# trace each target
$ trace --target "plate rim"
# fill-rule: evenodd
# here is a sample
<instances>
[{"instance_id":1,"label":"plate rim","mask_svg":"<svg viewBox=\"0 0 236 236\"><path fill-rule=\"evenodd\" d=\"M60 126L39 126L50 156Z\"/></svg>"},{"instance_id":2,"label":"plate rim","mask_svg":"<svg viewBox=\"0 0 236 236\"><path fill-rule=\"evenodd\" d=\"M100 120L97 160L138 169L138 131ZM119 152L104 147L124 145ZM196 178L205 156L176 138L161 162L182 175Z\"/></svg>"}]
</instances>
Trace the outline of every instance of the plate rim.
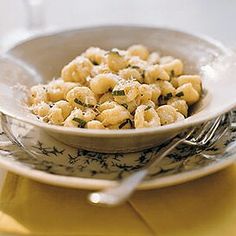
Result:
<instances>
[{"instance_id":1,"label":"plate rim","mask_svg":"<svg viewBox=\"0 0 236 236\"><path fill-rule=\"evenodd\" d=\"M41 170L32 169L23 164L19 161L13 160L6 156L0 155L0 167L5 169L18 175L23 176L41 183L49 184L55 186L78 189L98 190L116 185L117 181L113 180L108 180L92 178L86 178L69 176L47 173ZM156 177L155 179L147 180L141 183L137 188L137 190L148 190L161 188L180 184L200 178L214 173L218 171L227 167L235 162L236 158L236 153L235 153L223 161L212 163L199 169L194 169L189 171L176 174L170 176ZM16 161L19 164L11 164Z\"/></svg>"}]
</instances>

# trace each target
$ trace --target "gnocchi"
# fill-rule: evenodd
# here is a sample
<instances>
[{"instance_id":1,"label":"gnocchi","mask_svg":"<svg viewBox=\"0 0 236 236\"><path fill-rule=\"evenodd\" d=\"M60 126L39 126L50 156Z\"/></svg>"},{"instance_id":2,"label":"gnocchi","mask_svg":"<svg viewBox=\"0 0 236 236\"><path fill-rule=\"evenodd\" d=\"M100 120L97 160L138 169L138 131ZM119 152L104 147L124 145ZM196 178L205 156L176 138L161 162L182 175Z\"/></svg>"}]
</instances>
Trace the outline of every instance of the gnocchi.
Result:
<instances>
[{"instance_id":1,"label":"gnocchi","mask_svg":"<svg viewBox=\"0 0 236 236\"><path fill-rule=\"evenodd\" d=\"M160 118L159 116L153 107L144 105L141 105L136 109L134 119L134 123L136 128L156 127L160 126L161 122L160 123Z\"/></svg>"},{"instance_id":2,"label":"gnocchi","mask_svg":"<svg viewBox=\"0 0 236 236\"><path fill-rule=\"evenodd\" d=\"M122 50L114 48L109 51L96 47L90 47L83 53L70 62L62 69L60 78L54 79L47 84L41 84L33 86L29 92L29 107L32 112L39 119L47 123L68 127L72 127L92 129L135 129L157 127L177 122L185 119L188 115L188 107L199 101L202 91L202 83L200 75L194 75L184 74L184 64L180 59L169 56L163 56L156 52L150 52L147 47L138 44L130 46L127 50Z\"/></svg>"},{"instance_id":3,"label":"gnocchi","mask_svg":"<svg viewBox=\"0 0 236 236\"><path fill-rule=\"evenodd\" d=\"M67 81L74 82L78 82L82 84L84 84L86 83L86 79L91 73L93 66L92 62L87 58L80 56L76 58L62 69L61 75L62 79L66 82Z\"/></svg>"}]
</instances>

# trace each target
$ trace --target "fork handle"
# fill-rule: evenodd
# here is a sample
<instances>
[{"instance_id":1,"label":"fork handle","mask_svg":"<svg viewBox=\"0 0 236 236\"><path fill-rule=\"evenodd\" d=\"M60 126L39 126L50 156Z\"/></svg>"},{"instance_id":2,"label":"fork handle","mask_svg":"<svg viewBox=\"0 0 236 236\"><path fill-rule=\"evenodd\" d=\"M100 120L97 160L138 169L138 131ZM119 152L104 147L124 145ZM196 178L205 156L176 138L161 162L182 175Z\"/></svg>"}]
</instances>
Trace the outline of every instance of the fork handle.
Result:
<instances>
[{"instance_id":1,"label":"fork handle","mask_svg":"<svg viewBox=\"0 0 236 236\"><path fill-rule=\"evenodd\" d=\"M160 155L159 157L150 162L150 164L145 168L133 173L127 177L119 183L114 186L108 188L99 192L96 192L89 194L88 198L89 202L98 205L100 205L115 206L120 204L127 200L132 194L135 190L136 188L158 163L167 155L178 145L184 141L184 139L176 138L174 138L168 145L161 150Z\"/></svg>"}]
</instances>

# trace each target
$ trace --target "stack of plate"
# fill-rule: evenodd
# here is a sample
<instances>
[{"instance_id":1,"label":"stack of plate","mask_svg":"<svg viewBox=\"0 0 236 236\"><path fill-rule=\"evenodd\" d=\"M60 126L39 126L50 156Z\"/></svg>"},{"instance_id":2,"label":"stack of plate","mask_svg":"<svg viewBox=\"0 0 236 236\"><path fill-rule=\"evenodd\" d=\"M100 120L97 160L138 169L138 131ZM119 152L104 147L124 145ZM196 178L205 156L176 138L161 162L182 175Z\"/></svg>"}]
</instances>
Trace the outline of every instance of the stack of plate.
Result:
<instances>
[{"instance_id":1,"label":"stack of plate","mask_svg":"<svg viewBox=\"0 0 236 236\"><path fill-rule=\"evenodd\" d=\"M213 61L220 55L229 56L231 52L219 43L176 31L154 28L142 27L114 26L112 27L101 27L60 33L31 40L15 47L0 59L0 111L2 112L0 144L0 166L19 174L43 182L68 187L92 189L98 189L114 185L117 181L138 170L145 167L152 158L158 157L159 152L178 132L191 126L198 125L230 110L235 106L236 100L234 93L236 86L235 80L226 76L232 74L236 67L224 65L226 69L219 68L219 74L224 72L226 77L220 80L209 68L205 67L210 79L204 82L207 92L194 115L182 122L164 127L139 131L114 131L92 131L76 129L71 130L64 127L57 127L35 120L28 110L22 104L25 94L21 86L13 87L18 84L29 87L40 82L44 82L57 75L62 65L77 55L87 47L96 45L103 48L118 47L125 47L138 41L152 48L156 48L184 59L187 65L187 70L194 71L198 70L201 66ZM236 112L231 110L233 124L214 146L204 148L201 152L186 145L177 146L171 154L165 157L139 187L139 189L147 189L167 186L184 182L209 174L230 165L235 160L236 142L236 130L234 126L236 119ZM144 150L133 140L146 135L146 143L142 147L148 147L149 137L160 139L161 135L169 136L169 140L159 145L155 145L158 141L152 143L150 148ZM96 143L100 138L109 140L110 149L105 145L100 149ZM83 150L83 142L86 138L85 144L91 140L91 147L89 151ZM72 146L66 140L71 135L78 138ZM116 135L121 135L125 145L121 147L117 141ZM55 138L55 134L61 133L64 138L64 143ZM113 150L113 154L105 153L106 150ZM128 150L136 151L126 153L125 144ZM68 44L68 48L61 46ZM116 149L117 145L122 150ZM188 56L192 59L187 60Z\"/></svg>"}]
</instances>

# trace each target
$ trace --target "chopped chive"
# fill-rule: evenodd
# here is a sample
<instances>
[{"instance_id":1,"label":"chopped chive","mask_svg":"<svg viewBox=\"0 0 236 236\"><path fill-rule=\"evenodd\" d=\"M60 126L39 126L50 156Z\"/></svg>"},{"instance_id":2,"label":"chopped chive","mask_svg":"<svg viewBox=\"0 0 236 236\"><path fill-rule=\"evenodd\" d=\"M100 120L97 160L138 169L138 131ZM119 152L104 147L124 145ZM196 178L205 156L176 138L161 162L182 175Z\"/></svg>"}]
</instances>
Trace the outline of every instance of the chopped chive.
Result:
<instances>
[{"instance_id":1,"label":"chopped chive","mask_svg":"<svg viewBox=\"0 0 236 236\"><path fill-rule=\"evenodd\" d=\"M101 113L96 107L94 111L98 114L96 115L99 115Z\"/></svg>"},{"instance_id":2,"label":"chopped chive","mask_svg":"<svg viewBox=\"0 0 236 236\"><path fill-rule=\"evenodd\" d=\"M131 111L131 115L134 116L135 114L135 109L132 113Z\"/></svg>"},{"instance_id":3,"label":"chopped chive","mask_svg":"<svg viewBox=\"0 0 236 236\"><path fill-rule=\"evenodd\" d=\"M159 105L163 105L167 103L165 101L167 100L164 100L164 97L165 96L161 95L158 97L158 101L157 101Z\"/></svg>"},{"instance_id":4,"label":"chopped chive","mask_svg":"<svg viewBox=\"0 0 236 236\"><path fill-rule=\"evenodd\" d=\"M120 104L127 109L128 107L128 105L124 103L125 104Z\"/></svg>"},{"instance_id":5,"label":"chopped chive","mask_svg":"<svg viewBox=\"0 0 236 236\"><path fill-rule=\"evenodd\" d=\"M182 91L178 93L175 95L178 97L184 96L184 93Z\"/></svg>"},{"instance_id":6,"label":"chopped chive","mask_svg":"<svg viewBox=\"0 0 236 236\"><path fill-rule=\"evenodd\" d=\"M46 117L44 117L41 119L45 122L48 122L49 121L48 117L44 116Z\"/></svg>"},{"instance_id":7,"label":"chopped chive","mask_svg":"<svg viewBox=\"0 0 236 236\"><path fill-rule=\"evenodd\" d=\"M123 123L119 125L119 129L123 128L125 125L129 123L132 128L132 124L133 125L131 120L130 119L126 119Z\"/></svg>"},{"instance_id":8,"label":"chopped chive","mask_svg":"<svg viewBox=\"0 0 236 236\"><path fill-rule=\"evenodd\" d=\"M140 69L140 67L133 65L135 66L129 66L133 69Z\"/></svg>"},{"instance_id":9,"label":"chopped chive","mask_svg":"<svg viewBox=\"0 0 236 236\"><path fill-rule=\"evenodd\" d=\"M75 98L74 101L76 103L83 106L85 104L83 103L79 100L80 99Z\"/></svg>"},{"instance_id":10,"label":"chopped chive","mask_svg":"<svg viewBox=\"0 0 236 236\"><path fill-rule=\"evenodd\" d=\"M95 61L91 60L90 60L93 65L98 65L100 64Z\"/></svg>"},{"instance_id":11,"label":"chopped chive","mask_svg":"<svg viewBox=\"0 0 236 236\"><path fill-rule=\"evenodd\" d=\"M173 96L172 93L169 93L164 96L164 100L168 100Z\"/></svg>"},{"instance_id":12,"label":"chopped chive","mask_svg":"<svg viewBox=\"0 0 236 236\"><path fill-rule=\"evenodd\" d=\"M128 125L128 123L127 119L126 121L119 125L119 129L122 129L127 123Z\"/></svg>"},{"instance_id":13,"label":"chopped chive","mask_svg":"<svg viewBox=\"0 0 236 236\"><path fill-rule=\"evenodd\" d=\"M84 128L87 122L84 120L76 117L75 116L72 120L80 124L77 125L79 126L77 127Z\"/></svg>"},{"instance_id":14,"label":"chopped chive","mask_svg":"<svg viewBox=\"0 0 236 236\"><path fill-rule=\"evenodd\" d=\"M176 76L175 75L175 74L174 70L171 70L170 75L172 77Z\"/></svg>"},{"instance_id":15,"label":"chopped chive","mask_svg":"<svg viewBox=\"0 0 236 236\"><path fill-rule=\"evenodd\" d=\"M93 107L93 111L94 111L98 114L100 114L100 111L98 109L101 104L97 104Z\"/></svg>"},{"instance_id":16,"label":"chopped chive","mask_svg":"<svg viewBox=\"0 0 236 236\"><path fill-rule=\"evenodd\" d=\"M95 107L94 106L90 104L86 104L79 100L80 99L75 98L74 101L76 103L79 105L86 107L93 108L91 107Z\"/></svg>"},{"instance_id":17,"label":"chopped chive","mask_svg":"<svg viewBox=\"0 0 236 236\"><path fill-rule=\"evenodd\" d=\"M134 127L134 124L132 120L130 119L128 119L128 123L130 124L131 128Z\"/></svg>"},{"instance_id":18,"label":"chopped chive","mask_svg":"<svg viewBox=\"0 0 236 236\"><path fill-rule=\"evenodd\" d=\"M143 110L146 111L147 111L152 108L152 106L148 106Z\"/></svg>"},{"instance_id":19,"label":"chopped chive","mask_svg":"<svg viewBox=\"0 0 236 236\"><path fill-rule=\"evenodd\" d=\"M124 96L125 95L125 91L123 90L116 90L112 92L112 95L115 96Z\"/></svg>"},{"instance_id":20,"label":"chopped chive","mask_svg":"<svg viewBox=\"0 0 236 236\"><path fill-rule=\"evenodd\" d=\"M113 54L119 56L121 56L118 51L112 50L108 52L107 51L106 55Z\"/></svg>"},{"instance_id":21,"label":"chopped chive","mask_svg":"<svg viewBox=\"0 0 236 236\"><path fill-rule=\"evenodd\" d=\"M145 70L143 70L141 74L142 78L145 78Z\"/></svg>"}]
</instances>

